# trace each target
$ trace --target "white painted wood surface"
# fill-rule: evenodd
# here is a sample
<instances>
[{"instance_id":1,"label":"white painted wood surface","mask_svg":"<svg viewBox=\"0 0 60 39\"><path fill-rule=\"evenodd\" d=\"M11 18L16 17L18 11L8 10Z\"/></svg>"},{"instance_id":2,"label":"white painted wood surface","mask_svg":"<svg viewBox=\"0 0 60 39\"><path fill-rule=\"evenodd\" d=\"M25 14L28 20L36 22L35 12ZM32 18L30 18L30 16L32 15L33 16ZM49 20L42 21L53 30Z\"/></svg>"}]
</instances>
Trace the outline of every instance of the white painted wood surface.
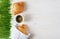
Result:
<instances>
[{"instance_id":1,"label":"white painted wood surface","mask_svg":"<svg viewBox=\"0 0 60 39\"><path fill-rule=\"evenodd\" d=\"M26 15L24 17L25 18L25 21L24 22L27 24L30 30L30 31L32 33L30 39L60 39L60 0L21 0L26 2L26 10L24 11L24 15ZM13 3L15 0L14 1L12 0ZM18 0L16 0L17 2ZM20 1L20 0L19 0Z\"/></svg>"}]
</instances>

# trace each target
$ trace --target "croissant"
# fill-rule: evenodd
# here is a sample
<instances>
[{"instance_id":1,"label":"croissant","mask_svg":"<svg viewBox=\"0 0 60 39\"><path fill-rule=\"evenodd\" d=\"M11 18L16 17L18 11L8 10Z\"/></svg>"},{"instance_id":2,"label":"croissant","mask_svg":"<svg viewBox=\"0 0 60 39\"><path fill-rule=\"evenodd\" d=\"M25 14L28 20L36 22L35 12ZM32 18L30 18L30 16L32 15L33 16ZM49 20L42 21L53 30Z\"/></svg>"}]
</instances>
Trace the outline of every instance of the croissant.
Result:
<instances>
[{"instance_id":1,"label":"croissant","mask_svg":"<svg viewBox=\"0 0 60 39\"><path fill-rule=\"evenodd\" d=\"M20 26L16 26L18 27L16 28L24 34L27 35L26 25L24 24Z\"/></svg>"},{"instance_id":2,"label":"croissant","mask_svg":"<svg viewBox=\"0 0 60 39\"><path fill-rule=\"evenodd\" d=\"M12 14L15 15L20 13L24 11L24 2L15 2L17 3L13 3L12 6Z\"/></svg>"}]
</instances>

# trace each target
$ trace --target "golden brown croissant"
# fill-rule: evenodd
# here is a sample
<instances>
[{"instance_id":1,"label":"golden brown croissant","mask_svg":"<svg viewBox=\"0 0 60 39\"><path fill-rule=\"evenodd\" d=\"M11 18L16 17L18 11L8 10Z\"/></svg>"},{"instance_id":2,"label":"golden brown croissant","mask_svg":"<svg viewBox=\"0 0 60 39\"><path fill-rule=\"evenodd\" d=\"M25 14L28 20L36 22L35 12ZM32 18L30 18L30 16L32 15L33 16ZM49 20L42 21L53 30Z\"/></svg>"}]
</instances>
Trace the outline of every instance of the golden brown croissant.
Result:
<instances>
[{"instance_id":1,"label":"golden brown croissant","mask_svg":"<svg viewBox=\"0 0 60 39\"><path fill-rule=\"evenodd\" d=\"M12 13L15 15L20 13L24 11L24 2L18 2L13 4L12 5Z\"/></svg>"},{"instance_id":2,"label":"golden brown croissant","mask_svg":"<svg viewBox=\"0 0 60 39\"><path fill-rule=\"evenodd\" d=\"M26 25L24 24L20 26L17 26L17 29L26 35L27 33L26 29Z\"/></svg>"}]
</instances>

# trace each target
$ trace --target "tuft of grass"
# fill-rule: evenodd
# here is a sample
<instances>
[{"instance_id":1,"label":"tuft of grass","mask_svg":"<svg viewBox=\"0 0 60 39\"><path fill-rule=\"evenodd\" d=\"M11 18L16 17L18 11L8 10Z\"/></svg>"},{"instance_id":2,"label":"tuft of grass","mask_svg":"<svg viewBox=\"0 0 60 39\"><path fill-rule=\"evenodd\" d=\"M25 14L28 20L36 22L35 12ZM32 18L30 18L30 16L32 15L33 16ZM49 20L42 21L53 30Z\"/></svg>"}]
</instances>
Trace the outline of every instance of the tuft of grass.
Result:
<instances>
[{"instance_id":1,"label":"tuft of grass","mask_svg":"<svg viewBox=\"0 0 60 39\"><path fill-rule=\"evenodd\" d=\"M10 24L11 14L10 16L9 11L10 1L8 0L0 0L0 39L4 39L2 38L7 39L9 39L10 31Z\"/></svg>"}]
</instances>

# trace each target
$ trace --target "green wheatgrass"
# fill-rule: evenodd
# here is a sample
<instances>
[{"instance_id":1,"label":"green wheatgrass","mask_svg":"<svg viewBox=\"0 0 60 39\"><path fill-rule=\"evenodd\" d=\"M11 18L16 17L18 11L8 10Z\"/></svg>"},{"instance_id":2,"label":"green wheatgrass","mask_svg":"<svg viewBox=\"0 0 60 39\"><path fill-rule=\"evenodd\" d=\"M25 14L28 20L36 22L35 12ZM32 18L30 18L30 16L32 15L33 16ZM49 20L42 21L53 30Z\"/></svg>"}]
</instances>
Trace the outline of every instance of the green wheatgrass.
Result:
<instances>
[{"instance_id":1,"label":"green wheatgrass","mask_svg":"<svg viewBox=\"0 0 60 39\"><path fill-rule=\"evenodd\" d=\"M10 0L0 0L0 39L9 39L10 33L10 26L11 28L10 24L11 14L10 16L9 11L10 7L9 9L10 4Z\"/></svg>"}]
</instances>

